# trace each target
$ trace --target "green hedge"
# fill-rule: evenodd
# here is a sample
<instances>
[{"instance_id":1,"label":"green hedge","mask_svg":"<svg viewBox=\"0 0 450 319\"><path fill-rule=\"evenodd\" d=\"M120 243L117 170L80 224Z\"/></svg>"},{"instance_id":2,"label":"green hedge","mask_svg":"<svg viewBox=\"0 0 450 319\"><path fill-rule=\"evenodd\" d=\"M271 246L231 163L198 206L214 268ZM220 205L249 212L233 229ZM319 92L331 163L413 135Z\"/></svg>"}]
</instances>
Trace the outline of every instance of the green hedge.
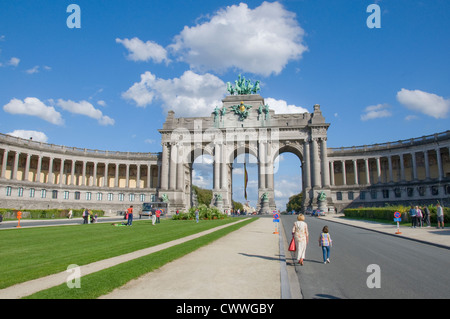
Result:
<instances>
[{"instance_id":1,"label":"green hedge","mask_svg":"<svg viewBox=\"0 0 450 319\"><path fill-rule=\"evenodd\" d=\"M197 207L191 207L186 214L182 212L177 215L173 215L172 218L174 220L194 220L195 218L195 212L197 208L199 211L199 219L204 219L208 220L215 219L223 219L227 217L227 215L222 213L221 212L220 210L215 207L207 207L206 205L202 204Z\"/></svg>"},{"instance_id":2,"label":"green hedge","mask_svg":"<svg viewBox=\"0 0 450 319\"><path fill-rule=\"evenodd\" d=\"M30 218L31 219L41 219L62 218L67 217L70 209L49 209L41 210L37 209L35 210L22 210L22 218L26 219ZM0 208L0 213L4 219L13 219L17 218L17 212L20 210L10 209L6 209ZM77 217L81 217L84 209L72 209L72 218ZM104 210L92 210L93 215L97 214L99 217L104 216Z\"/></svg>"},{"instance_id":3,"label":"green hedge","mask_svg":"<svg viewBox=\"0 0 450 319\"><path fill-rule=\"evenodd\" d=\"M345 217L367 219L375 219L382 220L393 221L395 211L401 212L402 216L402 221L406 221L409 220L409 214L410 206L388 206L387 207L353 208L348 208L343 211ZM436 206L430 205L428 207L430 211L430 219L431 223L436 223ZM450 208L444 206L444 223L450 222Z\"/></svg>"}]
</instances>

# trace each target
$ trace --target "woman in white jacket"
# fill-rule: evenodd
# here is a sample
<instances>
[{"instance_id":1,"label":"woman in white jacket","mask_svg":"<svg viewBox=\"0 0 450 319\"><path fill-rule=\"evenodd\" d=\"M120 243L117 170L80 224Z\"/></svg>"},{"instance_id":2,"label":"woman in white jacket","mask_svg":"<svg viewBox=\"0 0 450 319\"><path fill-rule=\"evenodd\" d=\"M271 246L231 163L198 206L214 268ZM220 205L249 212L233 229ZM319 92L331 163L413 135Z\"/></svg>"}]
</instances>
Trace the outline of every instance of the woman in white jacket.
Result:
<instances>
[{"instance_id":1,"label":"woman in white jacket","mask_svg":"<svg viewBox=\"0 0 450 319\"><path fill-rule=\"evenodd\" d=\"M309 236L308 227L306 223L305 221L304 223L305 217L303 214L299 214L297 219L292 230L292 233L296 240L297 256L298 264L299 262L302 266L304 261L306 248L309 240Z\"/></svg>"}]
</instances>

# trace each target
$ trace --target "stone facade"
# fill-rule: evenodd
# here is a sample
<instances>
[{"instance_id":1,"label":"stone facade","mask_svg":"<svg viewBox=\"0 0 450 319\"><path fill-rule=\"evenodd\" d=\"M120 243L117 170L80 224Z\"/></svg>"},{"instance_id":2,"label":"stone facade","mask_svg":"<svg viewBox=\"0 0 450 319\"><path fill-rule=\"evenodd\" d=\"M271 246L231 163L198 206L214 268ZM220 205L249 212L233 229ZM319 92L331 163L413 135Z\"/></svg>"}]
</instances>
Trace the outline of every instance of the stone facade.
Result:
<instances>
[{"instance_id":1,"label":"stone facade","mask_svg":"<svg viewBox=\"0 0 450 319\"><path fill-rule=\"evenodd\" d=\"M22 209L73 208L77 209L81 208L100 209L113 212L122 211L134 203L153 201L156 197L159 179L160 158L159 154L143 153L132 153L92 150L47 144L0 134L0 207Z\"/></svg>"},{"instance_id":2,"label":"stone facade","mask_svg":"<svg viewBox=\"0 0 450 319\"><path fill-rule=\"evenodd\" d=\"M239 154L251 153L258 161L258 196L257 209L263 213L269 213L275 208L274 187L274 162L278 155L287 152L295 154L301 162L304 209L321 209L328 212L339 211L348 206L383 206L387 203L418 204L434 203L438 200L446 206L450 205L450 131L423 137L395 142L356 147L327 148L327 131L330 124L326 123L319 105L315 105L312 113L292 114L276 114L266 106L262 97L258 94L227 96L209 117L177 118L174 112L170 111L160 131L161 135L162 153L133 153L92 150L47 144L0 134L0 207L17 209L80 208L102 209L108 212L122 211L131 205L139 207L142 202L157 201L164 197L169 198L169 212L188 209L191 205L192 164L199 155L210 155L213 159L213 204L225 211L232 208L232 165Z\"/></svg>"}]
</instances>

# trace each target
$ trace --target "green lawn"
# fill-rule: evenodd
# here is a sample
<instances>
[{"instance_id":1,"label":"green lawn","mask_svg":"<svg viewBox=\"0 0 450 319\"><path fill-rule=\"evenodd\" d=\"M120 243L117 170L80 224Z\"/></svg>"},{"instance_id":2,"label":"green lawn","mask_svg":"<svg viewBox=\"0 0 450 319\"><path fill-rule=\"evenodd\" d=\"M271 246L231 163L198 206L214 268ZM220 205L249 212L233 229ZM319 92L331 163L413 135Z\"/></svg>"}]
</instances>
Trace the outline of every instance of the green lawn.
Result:
<instances>
[{"instance_id":1,"label":"green lawn","mask_svg":"<svg viewBox=\"0 0 450 319\"><path fill-rule=\"evenodd\" d=\"M183 256L225 235L242 227L257 219L255 218L250 218L245 221L238 223L203 236L146 256L131 260L95 273L81 277L80 284L81 288L68 288L66 283L60 285L49 289L38 292L25 298L26 299L94 299L113 291L114 289L122 286L131 280L137 278L162 266L167 263ZM157 291L152 297L157 298ZM181 222L182 227L186 222Z\"/></svg>"},{"instance_id":2,"label":"green lawn","mask_svg":"<svg viewBox=\"0 0 450 319\"><path fill-rule=\"evenodd\" d=\"M198 224L193 221L175 221L162 219L160 224L153 226L150 220L135 220L132 227L116 227L108 223L66 226L12 229L0 231L0 242L2 246L0 256L0 290L15 284L67 270L68 265L75 264L80 266L104 259L120 255L166 242L222 225L236 221L235 219L213 220L203 220Z\"/></svg>"}]
</instances>

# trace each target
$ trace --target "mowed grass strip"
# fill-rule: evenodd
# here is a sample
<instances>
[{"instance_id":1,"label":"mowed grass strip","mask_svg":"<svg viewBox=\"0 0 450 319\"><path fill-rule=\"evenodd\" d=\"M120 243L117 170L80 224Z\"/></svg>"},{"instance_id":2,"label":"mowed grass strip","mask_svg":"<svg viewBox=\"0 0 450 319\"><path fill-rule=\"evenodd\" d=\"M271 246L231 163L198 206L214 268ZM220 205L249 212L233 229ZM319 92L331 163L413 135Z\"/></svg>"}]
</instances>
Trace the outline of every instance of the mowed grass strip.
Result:
<instances>
[{"instance_id":1,"label":"mowed grass strip","mask_svg":"<svg viewBox=\"0 0 450 319\"><path fill-rule=\"evenodd\" d=\"M116 227L109 223L105 223L82 225L27 228L4 230L0 231L0 242L2 246L0 253L0 289L22 282L65 271L69 265L74 264L81 266L87 264L142 249L187 236L219 226L236 221L234 218L219 220L202 220L198 224L193 221L175 221L162 219L160 224L153 226L150 220L136 220L131 227Z\"/></svg>"},{"instance_id":2,"label":"mowed grass strip","mask_svg":"<svg viewBox=\"0 0 450 319\"><path fill-rule=\"evenodd\" d=\"M235 224L206 235L166 249L162 250L146 256L131 260L109 268L84 276L80 278L80 288L71 288L65 283L58 286L41 291L26 297L23 299L94 299L107 294L124 285L131 280L139 277L147 273L159 268L165 264L183 256L228 234L256 220L256 218L251 218L239 223ZM157 298L157 291L153 296L143 296L143 298Z\"/></svg>"}]
</instances>

